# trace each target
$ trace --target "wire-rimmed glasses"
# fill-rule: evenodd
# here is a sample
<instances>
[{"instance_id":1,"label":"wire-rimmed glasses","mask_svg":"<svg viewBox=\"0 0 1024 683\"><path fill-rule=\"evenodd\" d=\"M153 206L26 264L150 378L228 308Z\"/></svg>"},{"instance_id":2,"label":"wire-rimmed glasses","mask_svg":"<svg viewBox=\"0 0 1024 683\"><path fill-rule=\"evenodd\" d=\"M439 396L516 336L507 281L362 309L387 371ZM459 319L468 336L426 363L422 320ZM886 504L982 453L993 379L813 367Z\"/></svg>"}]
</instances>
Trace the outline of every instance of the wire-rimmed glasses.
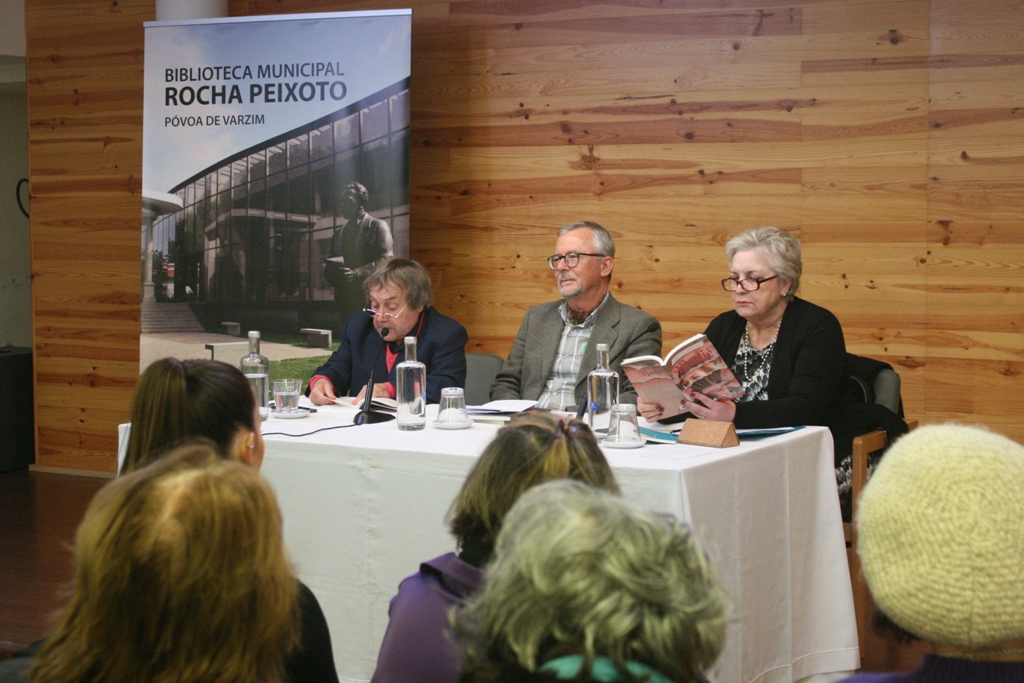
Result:
<instances>
[{"instance_id":1,"label":"wire-rimmed glasses","mask_svg":"<svg viewBox=\"0 0 1024 683\"><path fill-rule=\"evenodd\" d=\"M363 312L371 317L375 317L380 316L385 321L395 320L405 309L408 305L407 301L399 310L393 313L381 310L377 310L372 308L366 308L362 309Z\"/></svg>"}]
</instances>

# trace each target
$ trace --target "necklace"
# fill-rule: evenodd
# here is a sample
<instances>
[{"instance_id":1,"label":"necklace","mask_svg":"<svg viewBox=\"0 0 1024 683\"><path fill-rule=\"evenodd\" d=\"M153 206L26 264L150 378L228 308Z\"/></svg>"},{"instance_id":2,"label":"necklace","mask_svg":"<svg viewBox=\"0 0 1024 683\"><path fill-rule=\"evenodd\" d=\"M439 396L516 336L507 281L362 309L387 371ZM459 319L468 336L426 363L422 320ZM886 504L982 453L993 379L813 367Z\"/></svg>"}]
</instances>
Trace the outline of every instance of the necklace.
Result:
<instances>
[{"instance_id":1,"label":"necklace","mask_svg":"<svg viewBox=\"0 0 1024 683\"><path fill-rule=\"evenodd\" d=\"M781 317L776 325L772 339L768 345L759 351L754 349L750 343L749 333L750 323L746 324L740 346L748 351L742 357L742 371L744 376L742 384L747 387L757 380L765 380L766 367L771 358L781 325ZM750 372L751 356L756 356L753 373Z\"/></svg>"}]
</instances>

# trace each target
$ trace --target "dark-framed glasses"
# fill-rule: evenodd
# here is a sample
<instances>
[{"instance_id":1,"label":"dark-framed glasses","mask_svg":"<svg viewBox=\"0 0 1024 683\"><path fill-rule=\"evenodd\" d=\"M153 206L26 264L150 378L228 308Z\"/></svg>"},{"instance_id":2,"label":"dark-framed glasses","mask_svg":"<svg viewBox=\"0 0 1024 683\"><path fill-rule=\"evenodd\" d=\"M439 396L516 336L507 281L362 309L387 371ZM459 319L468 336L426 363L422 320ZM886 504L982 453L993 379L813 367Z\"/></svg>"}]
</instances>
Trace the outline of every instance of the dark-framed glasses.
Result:
<instances>
[{"instance_id":1,"label":"dark-framed glasses","mask_svg":"<svg viewBox=\"0 0 1024 683\"><path fill-rule=\"evenodd\" d=\"M779 277L778 275L774 275L766 278L740 278L732 277L724 278L721 282L722 286L725 291L733 292L739 289L745 292L749 292L758 290L762 284Z\"/></svg>"},{"instance_id":2,"label":"dark-framed glasses","mask_svg":"<svg viewBox=\"0 0 1024 683\"><path fill-rule=\"evenodd\" d=\"M571 269L577 266L581 256L587 256L604 258L606 255L595 253L571 252L563 255L557 254L548 257L547 261L551 269L557 269L559 263L564 262L567 268Z\"/></svg>"},{"instance_id":3,"label":"dark-framed glasses","mask_svg":"<svg viewBox=\"0 0 1024 683\"><path fill-rule=\"evenodd\" d=\"M371 317L375 317L379 316L386 321L392 320L398 317L405 309L408 305L408 301L399 309L393 313L381 310L370 308L366 308L362 309L363 312Z\"/></svg>"}]
</instances>

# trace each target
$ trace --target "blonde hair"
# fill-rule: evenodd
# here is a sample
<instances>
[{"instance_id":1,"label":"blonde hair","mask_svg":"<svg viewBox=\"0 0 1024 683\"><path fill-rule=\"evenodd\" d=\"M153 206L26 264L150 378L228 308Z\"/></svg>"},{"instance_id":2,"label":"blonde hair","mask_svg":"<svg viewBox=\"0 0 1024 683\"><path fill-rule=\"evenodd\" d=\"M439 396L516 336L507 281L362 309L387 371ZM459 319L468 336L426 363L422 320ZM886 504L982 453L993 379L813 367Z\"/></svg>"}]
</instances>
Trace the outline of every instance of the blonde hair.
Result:
<instances>
[{"instance_id":1,"label":"blonde hair","mask_svg":"<svg viewBox=\"0 0 1024 683\"><path fill-rule=\"evenodd\" d=\"M283 546L280 511L270 488L251 467L221 458L209 444L182 446L160 461L111 482L96 495L76 533L74 578L69 602L59 614L55 630L33 662L30 680L51 683L165 681L202 683L282 680L286 654L298 644L299 628L298 588Z\"/></svg>"},{"instance_id":2,"label":"blonde hair","mask_svg":"<svg viewBox=\"0 0 1024 683\"><path fill-rule=\"evenodd\" d=\"M727 602L715 571L689 528L668 516L646 512L617 497L573 481L553 481L526 491L508 515L481 590L452 618L454 630L465 647L464 680L504 680L498 673L522 669L534 673L551 659L578 653L584 657L582 680L597 656L609 657L628 681L644 680L627 670L626 661L646 664L677 683L699 681L721 652L728 615Z\"/></svg>"},{"instance_id":3,"label":"blonde hair","mask_svg":"<svg viewBox=\"0 0 1024 683\"><path fill-rule=\"evenodd\" d=\"M544 412L518 417L502 428L486 448L464 482L449 512L450 531L462 543L467 537L475 536L486 545L493 545L505 516L524 491L546 481L563 478L573 479L617 493L618 489L613 473L588 426L579 420L562 420Z\"/></svg>"}]
</instances>

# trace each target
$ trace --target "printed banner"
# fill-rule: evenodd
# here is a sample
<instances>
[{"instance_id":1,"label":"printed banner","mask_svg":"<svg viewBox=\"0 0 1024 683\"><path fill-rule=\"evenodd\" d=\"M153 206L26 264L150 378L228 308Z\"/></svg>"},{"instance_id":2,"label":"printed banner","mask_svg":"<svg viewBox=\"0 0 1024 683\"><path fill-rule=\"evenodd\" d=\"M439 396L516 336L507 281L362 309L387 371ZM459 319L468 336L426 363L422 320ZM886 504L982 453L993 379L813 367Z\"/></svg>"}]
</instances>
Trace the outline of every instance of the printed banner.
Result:
<instances>
[{"instance_id":1,"label":"printed banner","mask_svg":"<svg viewBox=\"0 0 1024 683\"><path fill-rule=\"evenodd\" d=\"M393 254L408 255L409 192L408 166L411 9L146 23L143 182L143 345L148 333L236 331L223 322L238 322L243 337L247 328L296 334L300 328L326 328L339 332L345 318L363 306L362 281L377 262Z\"/></svg>"}]
</instances>

